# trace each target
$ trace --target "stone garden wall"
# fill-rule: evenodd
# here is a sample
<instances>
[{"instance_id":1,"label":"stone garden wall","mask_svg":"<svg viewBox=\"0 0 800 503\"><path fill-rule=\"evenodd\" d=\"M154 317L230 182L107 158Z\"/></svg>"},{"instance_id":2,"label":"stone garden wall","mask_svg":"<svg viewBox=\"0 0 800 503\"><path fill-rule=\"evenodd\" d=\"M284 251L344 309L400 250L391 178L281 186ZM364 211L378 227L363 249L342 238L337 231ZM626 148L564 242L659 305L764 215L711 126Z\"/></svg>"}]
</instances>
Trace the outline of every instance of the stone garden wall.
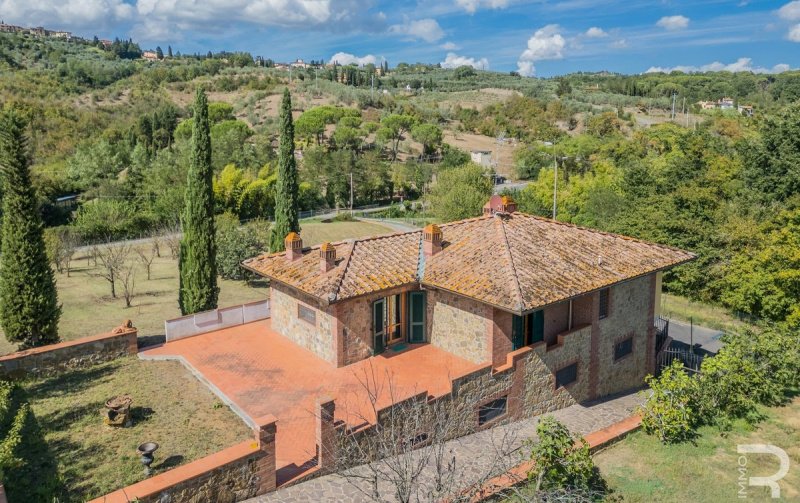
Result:
<instances>
[{"instance_id":1,"label":"stone garden wall","mask_svg":"<svg viewBox=\"0 0 800 503\"><path fill-rule=\"evenodd\" d=\"M187 464L159 474L96 499L89 503L126 503L130 501L145 503L155 503L238 502L276 490L276 468L275 449L276 419L272 416L266 416L257 420L258 428L255 432L255 439L247 441Z\"/></svg>"},{"instance_id":2,"label":"stone garden wall","mask_svg":"<svg viewBox=\"0 0 800 503\"><path fill-rule=\"evenodd\" d=\"M137 330L130 321L126 321L120 326L107 333L40 347L0 356L0 378L24 378L30 376L39 376L50 375L81 368L85 368L96 364L137 353Z\"/></svg>"},{"instance_id":3,"label":"stone garden wall","mask_svg":"<svg viewBox=\"0 0 800 503\"><path fill-rule=\"evenodd\" d=\"M394 418L405 418L411 414L419 416L441 414L444 409L452 424L442 441L460 437L483 429L520 420L560 409L588 399L589 391L588 365L592 329L591 325L582 325L559 335L555 343L548 345L544 342L508 353L506 364L498 367L488 364L476 370L452 379L450 392L440 396L432 396L423 391L405 400L378 410L376 424L363 425L351 430L341 423L334 423L333 418L336 405L333 400L325 399L319 405L317 433L319 460L318 475L343 468L337 462L336 450L356 442L366 451L374 440L369 436L379 434L376 425L389 426ZM482 425L478 421L480 406L502 397L507 397L506 413ZM566 387L555 388L555 371L564 366L577 362L579 368L577 380ZM392 428L383 428L384 431L402 431L403 425ZM415 434L427 433L415 430Z\"/></svg>"}]
</instances>

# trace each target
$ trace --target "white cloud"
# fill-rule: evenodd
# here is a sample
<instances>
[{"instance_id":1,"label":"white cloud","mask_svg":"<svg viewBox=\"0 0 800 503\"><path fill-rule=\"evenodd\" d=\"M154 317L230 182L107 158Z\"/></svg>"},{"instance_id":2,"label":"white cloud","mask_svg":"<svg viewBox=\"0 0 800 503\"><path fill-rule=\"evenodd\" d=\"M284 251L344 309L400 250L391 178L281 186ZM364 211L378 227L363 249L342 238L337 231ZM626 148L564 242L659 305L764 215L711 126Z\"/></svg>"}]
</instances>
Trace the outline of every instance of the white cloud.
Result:
<instances>
[{"instance_id":1,"label":"white cloud","mask_svg":"<svg viewBox=\"0 0 800 503\"><path fill-rule=\"evenodd\" d=\"M689 18L681 15L676 15L674 16L666 16L661 18L656 24L658 26L671 31L683 29L687 28L689 24Z\"/></svg>"},{"instance_id":2,"label":"white cloud","mask_svg":"<svg viewBox=\"0 0 800 503\"><path fill-rule=\"evenodd\" d=\"M585 36L589 38L600 38L608 36L608 32L607 34L602 28L596 27L591 27L585 32Z\"/></svg>"},{"instance_id":3,"label":"white cloud","mask_svg":"<svg viewBox=\"0 0 800 503\"><path fill-rule=\"evenodd\" d=\"M120 0L63 0L56 2L49 0L0 0L0 11L5 22L27 26L44 26L48 28L82 28L104 26L109 23L129 19L133 14L134 10L132 6Z\"/></svg>"},{"instance_id":4,"label":"white cloud","mask_svg":"<svg viewBox=\"0 0 800 503\"><path fill-rule=\"evenodd\" d=\"M627 48L628 44L626 39L620 39L615 41L610 44L612 48L619 49Z\"/></svg>"},{"instance_id":5,"label":"white cloud","mask_svg":"<svg viewBox=\"0 0 800 503\"><path fill-rule=\"evenodd\" d=\"M369 54L362 57L359 57L349 53L342 52L338 52L332 56L329 61L331 63L335 62L341 65L346 65L355 64L358 66L363 66L367 64L376 64L377 58L373 55Z\"/></svg>"},{"instance_id":6,"label":"white cloud","mask_svg":"<svg viewBox=\"0 0 800 503\"><path fill-rule=\"evenodd\" d=\"M700 66L684 65L680 65L673 67L651 67L644 73L669 73L673 71L678 71L686 73L711 72L727 71L730 72L747 72L771 74L774 73L781 73L793 69L787 64L778 64L770 68L753 66L751 58L743 57L732 63L726 64L719 62L715 62Z\"/></svg>"},{"instance_id":7,"label":"white cloud","mask_svg":"<svg viewBox=\"0 0 800 503\"><path fill-rule=\"evenodd\" d=\"M452 42L447 42L439 46L443 49L448 51L452 51L460 49L460 46Z\"/></svg>"},{"instance_id":8,"label":"white cloud","mask_svg":"<svg viewBox=\"0 0 800 503\"><path fill-rule=\"evenodd\" d=\"M535 74L535 61L562 59L566 41L564 37L560 34L560 26L552 24L537 30L527 43L527 47L520 56L517 63L519 74L527 76L531 76Z\"/></svg>"},{"instance_id":9,"label":"white cloud","mask_svg":"<svg viewBox=\"0 0 800 503\"><path fill-rule=\"evenodd\" d=\"M458 55L451 52L447 54L445 60L441 64L442 68L456 68L462 66L470 66L477 69L486 70L489 68L489 63L488 59L484 58L477 60L476 59Z\"/></svg>"},{"instance_id":10,"label":"white cloud","mask_svg":"<svg viewBox=\"0 0 800 503\"><path fill-rule=\"evenodd\" d=\"M791 41L796 42L800 42L800 24L797 24L791 28L787 35L787 38Z\"/></svg>"},{"instance_id":11,"label":"white cloud","mask_svg":"<svg viewBox=\"0 0 800 503\"><path fill-rule=\"evenodd\" d=\"M393 25L389 28L390 32L408 36L415 39L421 39L427 42L435 42L441 39L444 35L443 30L435 19L427 18L422 20L408 21L404 22L406 23Z\"/></svg>"},{"instance_id":12,"label":"white cloud","mask_svg":"<svg viewBox=\"0 0 800 503\"><path fill-rule=\"evenodd\" d=\"M202 30L208 32L222 32L229 29L233 23L240 22L264 26L303 27L323 27L331 29L341 29L361 25L373 28L385 24L381 13L372 14L368 11L374 0L166 0L136 0L137 23L132 30L135 35L150 41L179 38L181 33L190 30Z\"/></svg>"},{"instance_id":13,"label":"white cloud","mask_svg":"<svg viewBox=\"0 0 800 503\"><path fill-rule=\"evenodd\" d=\"M505 8L508 4L508 0L455 0L456 5L462 8L466 11L471 14L475 13L480 8L496 9Z\"/></svg>"},{"instance_id":14,"label":"white cloud","mask_svg":"<svg viewBox=\"0 0 800 503\"><path fill-rule=\"evenodd\" d=\"M778 14L780 18L791 21L795 21L800 20L800 0L796 0L788 3L783 6L778 10Z\"/></svg>"}]
</instances>

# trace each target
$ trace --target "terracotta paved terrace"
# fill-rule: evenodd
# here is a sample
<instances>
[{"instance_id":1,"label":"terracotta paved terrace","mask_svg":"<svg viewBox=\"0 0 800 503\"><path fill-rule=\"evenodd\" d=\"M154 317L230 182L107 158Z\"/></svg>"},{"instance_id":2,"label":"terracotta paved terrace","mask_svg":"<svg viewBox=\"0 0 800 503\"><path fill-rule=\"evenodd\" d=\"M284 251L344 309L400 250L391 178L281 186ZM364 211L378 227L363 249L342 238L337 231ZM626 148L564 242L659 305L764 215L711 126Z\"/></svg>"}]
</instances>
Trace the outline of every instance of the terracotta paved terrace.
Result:
<instances>
[{"instance_id":1,"label":"terracotta paved terrace","mask_svg":"<svg viewBox=\"0 0 800 503\"><path fill-rule=\"evenodd\" d=\"M271 320L268 319L171 342L142 352L144 358L160 358L181 357L252 419L271 413L278 419L276 442L278 477L284 481L308 468L316 453L316 403L321 396L336 399L336 419L346 421L351 427L374 421L374 409L368 397L371 391L376 394L375 406L381 408L424 391L431 395L440 395L451 391L451 379L475 370L479 366L428 344L407 345L405 350L391 351L343 368L337 368L271 330Z\"/></svg>"}]
</instances>

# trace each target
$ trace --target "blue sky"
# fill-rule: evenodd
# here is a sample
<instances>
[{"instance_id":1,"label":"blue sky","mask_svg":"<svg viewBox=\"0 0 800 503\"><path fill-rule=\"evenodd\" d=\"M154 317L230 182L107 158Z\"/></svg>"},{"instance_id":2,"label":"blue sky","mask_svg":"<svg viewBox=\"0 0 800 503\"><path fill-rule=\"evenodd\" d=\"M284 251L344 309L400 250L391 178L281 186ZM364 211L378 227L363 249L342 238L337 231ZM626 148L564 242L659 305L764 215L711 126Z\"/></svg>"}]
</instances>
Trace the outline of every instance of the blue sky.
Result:
<instances>
[{"instance_id":1,"label":"blue sky","mask_svg":"<svg viewBox=\"0 0 800 503\"><path fill-rule=\"evenodd\" d=\"M654 69L713 70L722 69L773 72L800 67L800 0L791 1L585 0L552 1L500 0L117 0L0 0L0 17L9 23L69 29L82 36L132 37L146 48L170 46L185 53L223 50L244 50L280 61L288 61L296 58L353 61L425 62L454 66L465 64L501 71L517 70L527 75L548 76L578 71L608 70L635 74Z\"/></svg>"}]
</instances>

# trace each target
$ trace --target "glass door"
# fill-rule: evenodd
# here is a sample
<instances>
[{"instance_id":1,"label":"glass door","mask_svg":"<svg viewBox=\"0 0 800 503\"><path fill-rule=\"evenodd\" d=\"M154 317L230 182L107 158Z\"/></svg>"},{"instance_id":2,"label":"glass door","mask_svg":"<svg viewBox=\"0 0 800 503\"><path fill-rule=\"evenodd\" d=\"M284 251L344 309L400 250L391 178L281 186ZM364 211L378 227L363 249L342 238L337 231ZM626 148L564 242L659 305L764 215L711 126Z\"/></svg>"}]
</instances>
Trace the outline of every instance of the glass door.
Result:
<instances>
[{"instance_id":1,"label":"glass door","mask_svg":"<svg viewBox=\"0 0 800 503\"><path fill-rule=\"evenodd\" d=\"M383 352L386 344L385 339L385 332L386 328L385 321L386 304L385 299L379 299L373 303L373 326L374 348L374 354L379 354Z\"/></svg>"}]
</instances>

